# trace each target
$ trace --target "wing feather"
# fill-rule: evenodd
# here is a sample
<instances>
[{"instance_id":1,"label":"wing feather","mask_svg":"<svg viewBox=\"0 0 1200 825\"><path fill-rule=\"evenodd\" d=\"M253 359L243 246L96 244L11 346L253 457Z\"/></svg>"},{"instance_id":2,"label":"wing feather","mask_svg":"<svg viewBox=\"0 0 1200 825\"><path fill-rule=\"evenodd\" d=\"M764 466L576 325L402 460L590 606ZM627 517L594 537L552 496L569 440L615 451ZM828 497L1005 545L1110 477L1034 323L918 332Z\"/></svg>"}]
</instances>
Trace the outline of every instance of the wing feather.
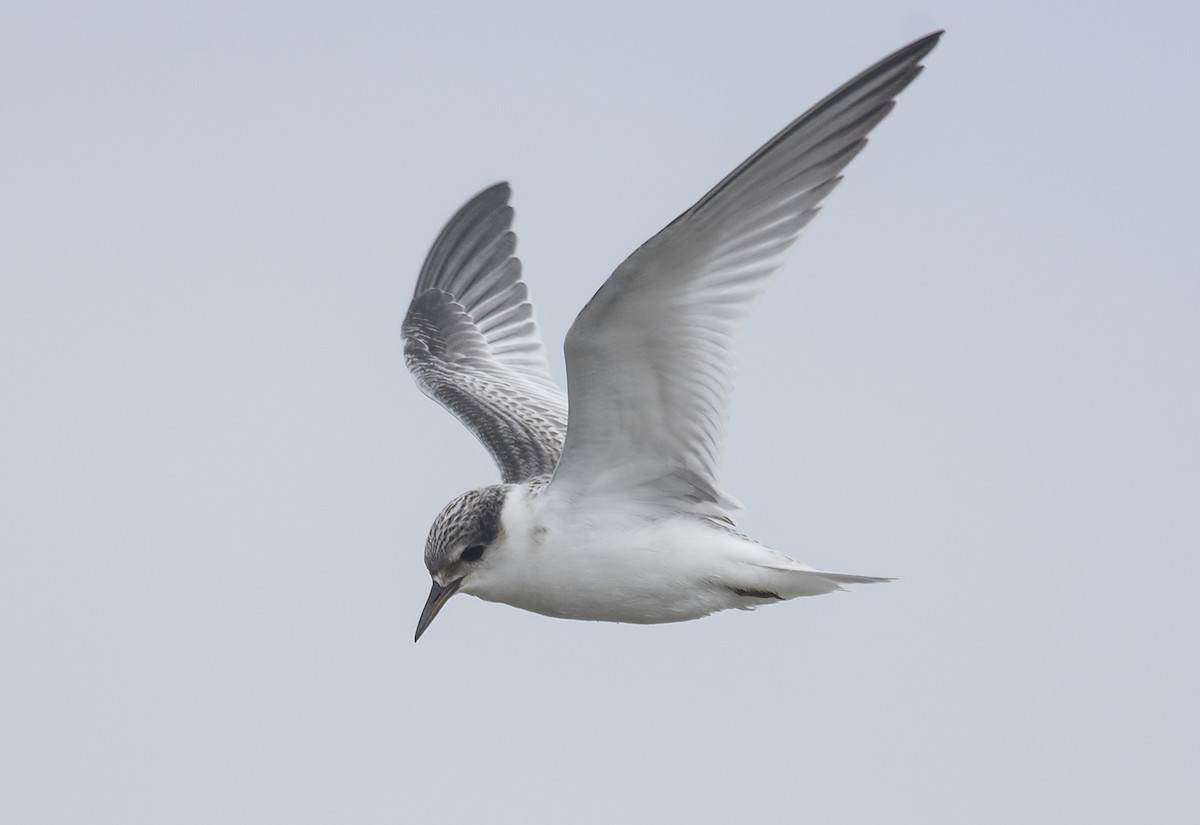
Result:
<instances>
[{"instance_id":1,"label":"wing feather","mask_svg":"<svg viewBox=\"0 0 1200 825\"><path fill-rule=\"evenodd\" d=\"M406 363L421 390L451 412L481 441L498 465L504 482L517 482L552 472L559 458L566 429L566 399L552 378L515 249L509 186L501 182L483 191L466 203L447 224L430 249L403 324Z\"/></svg>"},{"instance_id":2,"label":"wing feather","mask_svg":"<svg viewBox=\"0 0 1200 825\"><path fill-rule=\"evenodd\" d=\"M901 48L848 82L782 130L690 208L621 264L579 315L568 334L565 346L571 415L562 456L547 492L580 500L614 495L625 506L678 509L726 519L734 504L720 492L718 480L734 370L737 339L741 329L791 245L841 179L841 171L865 147L868 133L894 109L894 97L921 73L920 60L937 44L941 31Z\"/></svg>"}]
</instances>

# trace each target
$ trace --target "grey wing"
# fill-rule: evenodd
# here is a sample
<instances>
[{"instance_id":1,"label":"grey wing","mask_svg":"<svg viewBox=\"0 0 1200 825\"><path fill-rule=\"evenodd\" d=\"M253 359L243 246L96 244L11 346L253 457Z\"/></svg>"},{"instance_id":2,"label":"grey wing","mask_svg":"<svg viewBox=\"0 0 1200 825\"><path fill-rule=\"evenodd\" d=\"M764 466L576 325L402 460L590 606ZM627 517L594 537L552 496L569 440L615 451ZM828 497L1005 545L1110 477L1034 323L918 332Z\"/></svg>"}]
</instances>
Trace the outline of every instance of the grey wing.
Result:
<instances>
[{"instance_id":1,"label":"grey wing","mask_svg":"<svg viewBox=\"0 0 1200 825\"><path fill-rule=\"evenodd\" d=\"M921 72L920 60L935 46L940 31L904 47L855 77L785 128L687 211L623 262L580 313L567 336L566 353L571 419L564 452L546 494L623 506L647 502L718 518L729 515L731 502L719 490L719 477L738 338L741 328L791 246L841 178L842 169L865 147L868 133L893 109L895 97Z\"/></svg>"},{"instance_id":2,"label":"grey wing","mask_svg":"<svg viewBox=\"0 0 1200 825\"><path fill-rule=\"evenodd\" d=\"M559 458L566 431L567 401L552 378L515 251L516 237L511 228L514 211L508 204L511 189L501 182L476 195L452 217L433 244L418 279L417 286L403 324L406 363L421 390L455 415L482 443L494 459L505 482L513 483L552 472Z\"/></svg>"}]
</instances>

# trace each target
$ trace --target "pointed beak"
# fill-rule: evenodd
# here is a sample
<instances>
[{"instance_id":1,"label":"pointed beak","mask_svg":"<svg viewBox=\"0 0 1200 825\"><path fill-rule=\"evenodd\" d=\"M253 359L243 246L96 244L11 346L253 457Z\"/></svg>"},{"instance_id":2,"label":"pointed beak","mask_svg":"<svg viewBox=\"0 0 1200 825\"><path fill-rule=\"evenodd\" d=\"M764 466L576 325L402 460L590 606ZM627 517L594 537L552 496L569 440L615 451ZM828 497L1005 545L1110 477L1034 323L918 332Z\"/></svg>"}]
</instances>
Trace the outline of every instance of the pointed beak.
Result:
<instances>
[{"instance_id":1,"label":"pointed beak","mask_svg":"<svg viewBox=\"0 0 1200 825\"><path fill-rule=\"evenodd\" d=\"M415 633L414 642L418 641L427 628L445 604L458 590L462 582L461 578L451 582L448 586L444 587L433 581L431 591L423 609Z\"/></svg>"}]
</instances>

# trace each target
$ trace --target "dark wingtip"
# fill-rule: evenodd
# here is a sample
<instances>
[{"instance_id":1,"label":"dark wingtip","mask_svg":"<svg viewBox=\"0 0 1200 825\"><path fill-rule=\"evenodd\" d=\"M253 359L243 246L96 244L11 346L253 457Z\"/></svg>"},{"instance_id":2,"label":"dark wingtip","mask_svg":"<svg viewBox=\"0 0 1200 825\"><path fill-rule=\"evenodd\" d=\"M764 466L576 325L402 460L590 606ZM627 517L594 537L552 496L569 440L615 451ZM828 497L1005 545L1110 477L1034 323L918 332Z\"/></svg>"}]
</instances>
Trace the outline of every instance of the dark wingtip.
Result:
<instances>
[{"instance_id":1,"label":"dark wingtip","mask_svg":"<svg viewBox=\"0 0 1200 825\"><path fill-rule=\"evenodd\" d=\"M914 55L914 59L919 60L925 56L937 45L941 38L945 33L945 29L939 29L914 41L900 51L910 53Z\"/></svg>"},{"instance_id":2,"label":"dark wingtip","mask_svg":"<svg viewBox=\"0 0 1200 825\"><path fill-rule=\"evenodd\" d=\"M506 181L499 181L481 190L472 200L496 197L506 204L509 199L512 191L510 183Z\"/></svg>"}]
</instances>

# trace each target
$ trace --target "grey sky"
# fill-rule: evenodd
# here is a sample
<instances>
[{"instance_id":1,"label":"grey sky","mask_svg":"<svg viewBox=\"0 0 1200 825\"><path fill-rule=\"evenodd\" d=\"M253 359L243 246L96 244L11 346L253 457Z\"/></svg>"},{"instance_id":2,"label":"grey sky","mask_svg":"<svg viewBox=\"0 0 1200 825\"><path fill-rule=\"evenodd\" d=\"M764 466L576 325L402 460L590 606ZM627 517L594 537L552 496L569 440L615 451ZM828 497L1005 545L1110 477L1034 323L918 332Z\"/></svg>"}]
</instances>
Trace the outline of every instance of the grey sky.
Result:
<instances>
[{"instance_id":1,"label":"grey sky","mask_svg":"<svg viewBox=\"0 0 1200 825\"><path fill-rule=\"evenodd\" d=\"M612 822L625 815L663 823L741 819L856 823L1193 822L1200 814L1196 639L1200 473L1200 325L1196 4L840 2L597 4L19 3L0 12L0 533L0 821L25 823ZM420 555L430 520L451 496L497 477L486 454L450 416L420 395L403 369L399 323L427 245L460 202L496 179L513 182L520 255L559 377L564 330L611 269L800 111L893 48L941 26L949 33L793 253L746 335L724 477L750 535L816 566L903 578L902 582L675 626L636 627L560 622L460 596L415 647L410 637L429 584Z\"/></svg>"}]
</instances>

